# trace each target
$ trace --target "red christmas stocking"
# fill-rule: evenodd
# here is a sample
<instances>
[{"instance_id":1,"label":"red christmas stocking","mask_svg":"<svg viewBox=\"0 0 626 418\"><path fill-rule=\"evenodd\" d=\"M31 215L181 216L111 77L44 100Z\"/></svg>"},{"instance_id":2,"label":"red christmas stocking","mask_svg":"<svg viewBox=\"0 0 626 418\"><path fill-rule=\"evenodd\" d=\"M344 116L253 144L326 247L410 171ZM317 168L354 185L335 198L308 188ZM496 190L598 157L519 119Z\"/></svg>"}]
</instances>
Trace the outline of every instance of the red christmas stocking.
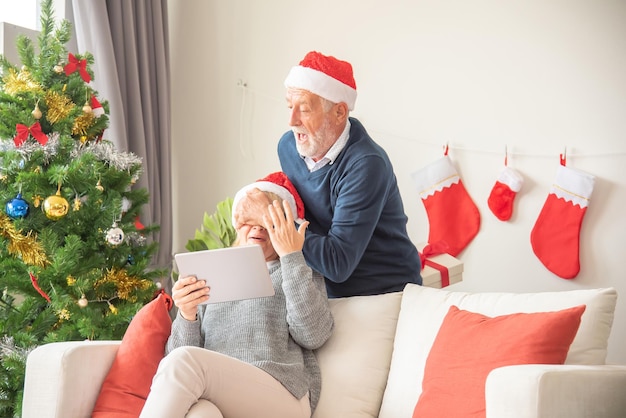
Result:
<instances>
[{"instance_id":1,"label":"red christmas stocking","mask_svg":"<svg viewBox=\"0 0 626 418\"><path fill-rule=\"evenodd\" d=\"M448 155L412 174L413 179L425 207L429 222L429 234L428 243L444 242L448 244L448 253L453 256L457 256L477 234L480 226L480 215L478 209L467 192Z\"/></svg>"},{"instance_id":2,"label":"red christmas stocking","mask_svg":"<svg viewBox=\"0 0 626 418\"><path fill-rule=\"evenodd\" d=\"M577 275L580 269L579 258L579 242L581 225L585 214L594 185L595 176L560 165L558 169L555 181L533 228L531 234L531 242L534 253L549 271L564 279L572 279Z\"/></svg>"},{"instance_id":3,"label":"red christmas stocking","mask_svg":"<svg viewBox=\"0 0 626 418\"><path fill-rule=\"evenodd\" d=\"M488 201L488 205L493 214L502 221L506 221L509 220L512 214L514 200L523 183L523 177L515 170L506 166L505 166L499 175L497 180L491 191Z\"/></svg>"}]
</instances>

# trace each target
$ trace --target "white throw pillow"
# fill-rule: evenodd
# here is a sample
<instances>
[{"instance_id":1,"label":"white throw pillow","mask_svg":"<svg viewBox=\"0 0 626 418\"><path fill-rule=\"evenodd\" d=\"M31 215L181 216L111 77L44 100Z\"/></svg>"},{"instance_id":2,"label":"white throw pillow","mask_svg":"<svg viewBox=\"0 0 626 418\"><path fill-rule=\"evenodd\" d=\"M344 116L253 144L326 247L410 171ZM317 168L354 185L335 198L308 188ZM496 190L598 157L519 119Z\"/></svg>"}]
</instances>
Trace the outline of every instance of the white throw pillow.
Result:
<instances>
[{"instance_id":1,"label":"white throw pillow","mask_svg":"<svg viewBox=\"0 0 626 418\"><path fill-rule=\"evenodd\" d=\"M335 326L333 334L326 344L316 352L322 375L322 387L321 396L313 418L362 417L377 418L380 408L389 370L394 338L402 293L397 292L388 294L369 296L357 296L330 300Z\"/></svg>"},{"instance_id":2,"label":"white throw pillow","mask_svg":"<svg viewBox=\"0 0 626 418\"><path fill-rule=\"evenodd\" d=\"M396 332L392 360L387 384L380 413L380 418L410 417L420 395L425 363L436 335L450 306L455 305L461 309L479 313L492 317L520 312L536 312L555 311L583 304L587 306L581 320L581 324L568 353L566 364L604 364L607 352L607 344L612 324L617 295L614 288L532 293L480 293L458 292L429 288L410 284L405 287Z\"/></svg>"}]
</instances>

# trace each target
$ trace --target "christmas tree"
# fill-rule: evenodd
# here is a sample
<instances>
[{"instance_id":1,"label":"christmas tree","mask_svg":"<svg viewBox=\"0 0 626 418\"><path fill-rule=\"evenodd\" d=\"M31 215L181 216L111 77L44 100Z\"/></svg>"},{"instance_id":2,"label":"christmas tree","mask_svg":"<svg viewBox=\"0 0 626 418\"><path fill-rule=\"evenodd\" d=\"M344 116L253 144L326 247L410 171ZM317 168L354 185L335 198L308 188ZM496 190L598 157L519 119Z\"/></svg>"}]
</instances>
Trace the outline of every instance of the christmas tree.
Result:
<instances>
[{"instance_id":1,"label":"christmas tree","mask_svg":"<svg viewBox=\"0 0 626 418\"><path fill-rule=\"evenodd\" d=\"M92 87L94 58L89 52L82 55L69 54L65 46L71 37L70 24L65 20L55 23L51 0L42 1L41 26L37 49L33 40L22 36L16 41L21 64L17 67L0 54L0 365L0 417L20 416L26 355L37 346L48 342L90 339L121 339L133 315L152 298L158 290L154 280L168 273L150 268L150 261L158 246L147 238L159 227L155 225L143 226L140 221L141 208L149 199L147 190L132 187L142 172L141 160L131 153L119 152L106 138L105 131L108 125L108 104Z\"/></svg>"}]
</instances>

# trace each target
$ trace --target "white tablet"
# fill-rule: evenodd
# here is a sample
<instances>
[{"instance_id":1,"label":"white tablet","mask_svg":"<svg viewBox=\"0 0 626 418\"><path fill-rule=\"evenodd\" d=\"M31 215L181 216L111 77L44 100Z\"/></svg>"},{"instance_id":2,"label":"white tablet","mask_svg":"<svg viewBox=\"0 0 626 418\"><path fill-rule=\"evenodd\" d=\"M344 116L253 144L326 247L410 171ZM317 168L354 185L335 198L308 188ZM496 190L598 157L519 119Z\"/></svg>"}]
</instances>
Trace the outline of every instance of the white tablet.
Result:
<instances>
[{"instance_id":1,"label":"white tablet","mask_svg":"<svg viewBox=\"0 0 626 418\"><path fill-rule=\"evenodd\" d=\"M259 245L247 245L218 249L175 254L175 258L180 278L187 276L194 275L199 279L204 279L211 288L210 297L206 303L215 303L271 296L275 294L271 279L262 249Z\"/></svg>"}]
</instances>

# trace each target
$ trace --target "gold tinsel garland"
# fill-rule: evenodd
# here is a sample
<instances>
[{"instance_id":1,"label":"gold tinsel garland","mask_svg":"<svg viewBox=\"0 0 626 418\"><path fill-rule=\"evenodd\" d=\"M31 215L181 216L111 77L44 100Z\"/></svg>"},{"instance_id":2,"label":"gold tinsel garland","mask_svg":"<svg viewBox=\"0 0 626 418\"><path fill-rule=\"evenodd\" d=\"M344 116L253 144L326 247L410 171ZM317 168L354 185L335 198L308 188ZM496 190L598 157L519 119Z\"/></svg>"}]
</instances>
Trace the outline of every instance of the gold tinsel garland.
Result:
<instances>
[{"instance_id":1,"label":"gold tinsel garland","mask_svg":"<svg viewBox=\"0 0 626 418\"><path fill-rule=\"evenodd\" d=\"M8 94L13 96L16 94L24 92L38 92L42 90L42 88L36 81L32 79L30 72L26 69L22 69L18 74L14 69L10 68L8 74L3 77L4 91Z\"/></svg>"},{"instance_id":2,"label":"gold tinsel garland","mask_svg":"<svg viewBox=\"0 0 626 418\"><path fill-rule=\"evenodd\" d=\"M46 105L48 109L46 114L46 118L50 123L54 124L60 120L64 119L70 112L74 106L74 104L69 97L60 94L54 91L47 91L45 98Z\"/></svg>"},{"instance_id":3,"label":"gold tinsel garland","mask_svg":"<svg viewBox=\"0 0 626 418\"><path fill-rule=\"evenodd\" d=\"M116 285L117 295L120 299L131 301L129 302L136 302L137 298L133 293L135 290L139 289L144 290L150 288L150 281L131 276L129 276L126 270L113 268L107 269L105 275L95 283L94 287L97 289L101 286L107 283L112 283Z\"/></svg>"},{"instance_id":4,"label":"gold tinsel garland","mask_svg":"<svg viewBox=\"0 0 626 418\"><path fill-rule=\"evenodd\" d=\"M90 112L88 113L84 113L75 119L74 124L72 128L72 135L76 135L85 136L88 130L93 124L95 120L94 114Z\"/></svg>"},{"instance_id":5,"label":"gold tinsel garland","mask_svg":"<svg viewBox=\"0 0 626 418\"><path fill-rule=\"evenodd\" d=\"M31 233L24 235L15 228L10 218L2 213L0 213L0 234L9 240L9 244L7 248L9 253L15 256L20 256L22 260L25 264L41 267L45 267L49 262L41 245Z\"/></svg>"}]
</instances>

